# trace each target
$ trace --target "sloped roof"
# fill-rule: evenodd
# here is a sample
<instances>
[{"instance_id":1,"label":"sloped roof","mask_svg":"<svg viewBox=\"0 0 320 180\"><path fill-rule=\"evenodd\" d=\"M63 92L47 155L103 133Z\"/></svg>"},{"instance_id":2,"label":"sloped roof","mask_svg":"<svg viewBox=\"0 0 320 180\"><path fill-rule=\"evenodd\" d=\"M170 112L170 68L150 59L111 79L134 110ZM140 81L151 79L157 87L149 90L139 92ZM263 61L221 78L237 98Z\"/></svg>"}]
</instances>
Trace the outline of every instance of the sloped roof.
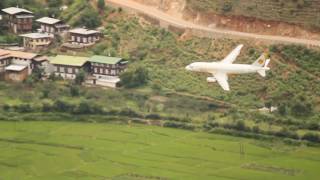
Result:
<instances>
[{"instance_id":1,"label":"sloped roof","mask_svg":"<svg viewBox=\"0 0 320 180\"><path fill-rule=\"evenodd\" d=\"M28 67L25 65L10 65L6 67L5 70L8 71L21 71L25 69L26 68Z\"/></svg>"},{"instance_id":2,"label":"sloped roof","mask_svg":"<svg viewBox=\"0 0 320 180\"><path fill-rule=\"evenodd\" d=\"M8 14L13 15L23 12L26 13L32 14L34 13L25 9L14 7L10 7L8 8L2 9L2 11Z\"/></svg>"},{"instance_id":3,"label":"sloped roof","mask_svg":"<svg viewBox=\"0 0 320 180\"><path fill-rule=\"evenodd\" d=\"M119 63L122 59L122 58L115 57L99 56L95 55L97 56L93 56L88 60L91 62L97 63L110 64L115 64Z\"/></svg>"},{"instance_id":4,"label":"sloped roof","mask_svg":"<svg viewBox=\"0 0 320 180\"><path fill-rule=\"evenodd\" d=\"M20 51L5 50L1 49L0 50L0 54L3 54L8 53L7 57L8 56L17 58L28 59L32 59L36 57L37 56L38 56L37 54L24 52Z\"/></svg>"},{"instance_id":5,"label":"sloped roof","mask_svg":"<svg viewBox=\"0 0 320 180\"><path fill-rule=\"evenodd\" d=\"M34 39L44 38L48 38L52 37L53 39L53 36L47 33L31 33L27 34L23 34L18 36L25 37L26 37Z\"/></svg>"},{"instance_id":6,"label":"sloped roof","mask_svg":"<svg viewBox=\"0 0 320 180\"><path fill-rule=\"evenodd\" d=\"M53 18L47 17L42 17L42 18L35 20L38 22L52 25L57 23L60 22L61 22L61 20Z\"/></svg>"},{"instance_id":7,"label":"sloped roof","mask_svg":"<svg viewBox=\"0 0 320 180\"><path fill-rule=\"evenodd\" d=\"M75 28L77 29L73 29L68 32L73 33L86 35L99 33L99 31L94 30L90 30L83 28Z\"/></svg>"},{"instance_id":8,"label":"sloped roof","mask_svg":"<svg viewBox=\"0 0 320 180\"><path fill-rule=\"evenodd\" d=\"M57 55L59 56L49 58L51 64L60 65L75 66L80 67L84 65L88 60L90 58L86 57L72 56L61 55Z\"/></svg>"}]
</instances>

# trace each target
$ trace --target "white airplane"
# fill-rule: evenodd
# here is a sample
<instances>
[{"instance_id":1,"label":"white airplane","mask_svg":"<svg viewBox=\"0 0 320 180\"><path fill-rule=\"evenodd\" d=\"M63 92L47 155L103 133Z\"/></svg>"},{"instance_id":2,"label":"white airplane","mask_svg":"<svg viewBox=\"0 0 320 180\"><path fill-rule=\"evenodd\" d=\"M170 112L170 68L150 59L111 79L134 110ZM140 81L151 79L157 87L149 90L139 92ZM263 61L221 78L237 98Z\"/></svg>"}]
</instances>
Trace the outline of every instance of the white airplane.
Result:
<instances>
[{"instance_id":1,"label":"white airplane","mask_svg":"<svg viewBox=\"0 0 320 180\"><path fill-rule=\"evenodd\" d=\"M196 62L186 66L186 70L196 72L201 72L210 73L214 76L212 77L208 77L207 80L209 83L218 82L222 88L226 91L230 91L230 89L228 81L228 74L234 74L257 73L264 77L266 76L266 71L271 70L268 66L269 62L270 64L270 59L266 59L266 57L264 54L259 57L252 65L242 64L233 64L233 63L239 55L243 45L238 45L226 58L219 62Z\"/></svg>"}]
</instances>

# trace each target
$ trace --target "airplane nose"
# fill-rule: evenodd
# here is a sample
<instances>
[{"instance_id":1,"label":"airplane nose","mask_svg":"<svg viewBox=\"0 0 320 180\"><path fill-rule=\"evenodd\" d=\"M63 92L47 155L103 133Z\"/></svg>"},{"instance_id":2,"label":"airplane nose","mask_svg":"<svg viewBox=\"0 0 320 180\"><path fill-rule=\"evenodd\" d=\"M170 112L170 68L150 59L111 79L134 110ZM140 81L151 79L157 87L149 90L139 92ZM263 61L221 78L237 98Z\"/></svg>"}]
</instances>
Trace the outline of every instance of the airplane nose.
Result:
<instances>
[{"instance_id":1,"label":"airplane nose","mask_svg":"<svg viewBox=\"0 0 320 180\"><path fill-rule=\"evenodd\" d=\"M189 65L185 67L186 70L190 70Z\"/></svg>"},{"instance_id":2,"label":"airplane nose","mask_svg":"<svg viewBox=\"0 0 320 180\"><path fill-rule=\"evenodd\" d=\"M189 71L191 70L190 65L188 65L188 67L187 65L185 69Z\"/></svg>"}]
</instances>

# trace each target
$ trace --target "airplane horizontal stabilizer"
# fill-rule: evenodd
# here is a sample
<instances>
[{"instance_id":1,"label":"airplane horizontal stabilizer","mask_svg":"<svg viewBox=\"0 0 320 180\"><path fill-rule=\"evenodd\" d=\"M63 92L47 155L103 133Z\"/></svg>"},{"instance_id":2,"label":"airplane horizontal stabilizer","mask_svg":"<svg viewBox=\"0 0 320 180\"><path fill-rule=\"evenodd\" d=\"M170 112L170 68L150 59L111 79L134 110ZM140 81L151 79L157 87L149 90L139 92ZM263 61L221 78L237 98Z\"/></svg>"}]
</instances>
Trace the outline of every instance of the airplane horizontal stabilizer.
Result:
<instances>
[{"instance_id":1,"label":"airplane horizontal stabilizer","mask_svg":"<svg viewBox=\"0 0 320 180\"><path fill-rule=\"evenodd\" d=\"M266 77L266 71L264 70L259 70L258 73L260 75L263 77Z\"/></svg>"}]
</instances>

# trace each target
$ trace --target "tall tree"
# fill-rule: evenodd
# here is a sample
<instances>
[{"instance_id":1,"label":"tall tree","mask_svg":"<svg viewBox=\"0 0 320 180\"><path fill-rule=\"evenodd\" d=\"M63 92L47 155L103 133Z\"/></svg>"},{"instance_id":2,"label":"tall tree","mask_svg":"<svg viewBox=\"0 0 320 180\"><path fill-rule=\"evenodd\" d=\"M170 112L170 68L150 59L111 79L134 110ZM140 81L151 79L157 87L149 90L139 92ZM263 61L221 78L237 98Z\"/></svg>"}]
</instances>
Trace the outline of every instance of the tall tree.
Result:
<instances>
[{"instance_id":1,"label":"tall tree","mask_svg":"<svg viewBox=\"0 0 320 180\"><path fill-rule=\"evenodd\" d=\"M103 0L98 0L98 1L97 5L100 10L104 10L105 8L105 1Z\"/></svg>"}]
</instances>

